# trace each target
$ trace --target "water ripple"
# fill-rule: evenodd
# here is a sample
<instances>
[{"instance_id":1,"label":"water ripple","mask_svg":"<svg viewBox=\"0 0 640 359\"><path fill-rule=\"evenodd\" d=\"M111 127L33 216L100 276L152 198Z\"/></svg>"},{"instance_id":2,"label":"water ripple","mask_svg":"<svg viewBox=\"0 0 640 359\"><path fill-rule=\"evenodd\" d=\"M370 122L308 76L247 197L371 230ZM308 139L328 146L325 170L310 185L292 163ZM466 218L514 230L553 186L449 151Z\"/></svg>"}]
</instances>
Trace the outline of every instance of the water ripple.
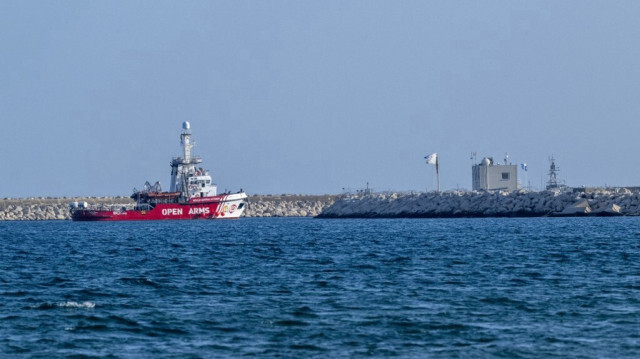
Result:
<instances>
[{"instance_id":1,"label":"water ripple","mask_svg":"<svg viewBox=\"0 0 640 359\"><path fill-rule=\"evenodd\" d=\"M0 285L0 352L3 356L56 357L356 357L360 356L558 358L585 357L636 358L640 352L640 249L638 241L640 218L529 218L525 219L324 220L302 219L243 219L236 221L211 221L143 223L0 222Z\"/></svg>"}]
</instances>

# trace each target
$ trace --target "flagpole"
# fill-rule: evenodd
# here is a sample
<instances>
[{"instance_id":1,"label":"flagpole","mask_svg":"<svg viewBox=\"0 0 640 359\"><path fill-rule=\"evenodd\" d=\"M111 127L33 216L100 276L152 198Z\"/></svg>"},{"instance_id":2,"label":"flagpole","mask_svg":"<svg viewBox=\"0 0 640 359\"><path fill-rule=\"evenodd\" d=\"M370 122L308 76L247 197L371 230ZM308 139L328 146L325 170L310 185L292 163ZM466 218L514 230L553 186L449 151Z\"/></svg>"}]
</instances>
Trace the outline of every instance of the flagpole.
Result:
<instances>
[{"instance_id":1,"label":"flagpole","mask_svg":"<svg viewBox=\"0 0 640 359\"><path fill-rule=\"evenodd\" d=\"M440 192L439 179L439 165L437 153L432 153L427 156L425 156L426 162L427 164L431 164L435 165L436 169L437 179L437 192Z\"/></svg>"},{"instance_id":2,"label":"flagpole","mask_svg":"<svg viewBox=\"0 0 640 359\"><path fill-rule=\"evenodd\" d=\"M436 164L435 164L437 176L437 192L440 192L439 176L439 172L438 157L436 157Z\"/></svg>"}]
</instances>

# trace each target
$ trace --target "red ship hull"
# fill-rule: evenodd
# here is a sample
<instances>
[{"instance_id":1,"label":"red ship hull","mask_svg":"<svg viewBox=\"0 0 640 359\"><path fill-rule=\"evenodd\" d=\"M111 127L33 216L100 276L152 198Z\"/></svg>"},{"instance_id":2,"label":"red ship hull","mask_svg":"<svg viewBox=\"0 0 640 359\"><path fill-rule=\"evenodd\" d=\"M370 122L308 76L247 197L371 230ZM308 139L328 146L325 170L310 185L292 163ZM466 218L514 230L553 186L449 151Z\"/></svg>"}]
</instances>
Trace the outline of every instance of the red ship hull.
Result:
<instances>
[{"instance_id":1,"label":"red ship hull","mask_svg":"<svg viewBox=\"0 0 640 359\"><path fill-rule=\"evenodd\" d=\"M201 157L191 155L193 144L190 139L190 123L185 121L182 126L183 130L180 136L180 141L184 151L182 157L173 158L171 162L171 192L163 192L159 181L152 185L147 181L141 191L134 189L131 198L135 201L135 205L131 204L117 205L90 205L86 202L70 202L70 213L73 221L120 221L143 220L176 220L199 219L235 219L241 216L246 206L248 196L241 190L236 193L225 193L217 196L217 186L213 181L208 171L196 166L202 162Z\"/></svg>"},{"instance_id":2,"label":"red ship hull","mask_svg":"<svg viewBox=\"0 0 640 359\"><path fill-rule=\"evenodd\" d=\"M245 198L228 198L236 196L233 195L229 196L225 195L213 197L201 198L193 198L189 203L159 203L154 205L153 208L147 209L110 210L100 209L77 209L72 212L72 221L120 221L143 220L172 220L195 219L237 219L244 210L246 195L242 194Z\"/></svg>"}]
</instances>

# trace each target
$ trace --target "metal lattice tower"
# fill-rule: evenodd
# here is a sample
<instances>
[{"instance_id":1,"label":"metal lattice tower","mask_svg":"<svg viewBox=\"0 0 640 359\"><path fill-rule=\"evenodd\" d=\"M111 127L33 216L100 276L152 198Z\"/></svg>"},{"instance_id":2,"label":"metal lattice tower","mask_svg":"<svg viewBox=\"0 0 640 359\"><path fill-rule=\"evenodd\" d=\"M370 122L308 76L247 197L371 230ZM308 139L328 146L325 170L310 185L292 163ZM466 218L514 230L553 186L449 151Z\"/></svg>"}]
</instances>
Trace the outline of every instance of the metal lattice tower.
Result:
<instances>
[{"instance_id":1,"label":"metal lattice tower","mask_svg":"<svg viewBox=\"0 0 640 359\"><path fill-rule=\"evenodd\" d=\"M548 173L549 179L547 183L546 188L548 190L556 189L560 188L560 185L558 184L557 175L560 170L555 164L555 160L553 156L552 155L549 159L550 163L550 168Z\"/></svg>"}]
</instances>

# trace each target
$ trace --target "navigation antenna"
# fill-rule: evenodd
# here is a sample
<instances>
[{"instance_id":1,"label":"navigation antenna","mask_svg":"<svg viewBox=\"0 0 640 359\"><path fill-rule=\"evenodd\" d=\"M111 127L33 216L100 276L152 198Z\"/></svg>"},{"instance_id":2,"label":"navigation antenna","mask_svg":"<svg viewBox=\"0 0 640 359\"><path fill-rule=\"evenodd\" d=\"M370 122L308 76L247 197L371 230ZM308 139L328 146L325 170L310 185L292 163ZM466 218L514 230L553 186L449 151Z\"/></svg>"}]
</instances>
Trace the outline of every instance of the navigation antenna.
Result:
<instances>
[{"instance_id":1,"label":"navigation antenna","mask_svg":"<svg viewBox=\"0 0 640 359\"><path fill-rule=\"evenodd\" d=\"M555 162L553 155L549 158L550 164L550 168L548 173L549 177L546 187L547 191L548 190L560 189L560 185L558 183L557 177L557 173L560 171L559 167L556 167Z\"/></svg>"}]
</instances>

